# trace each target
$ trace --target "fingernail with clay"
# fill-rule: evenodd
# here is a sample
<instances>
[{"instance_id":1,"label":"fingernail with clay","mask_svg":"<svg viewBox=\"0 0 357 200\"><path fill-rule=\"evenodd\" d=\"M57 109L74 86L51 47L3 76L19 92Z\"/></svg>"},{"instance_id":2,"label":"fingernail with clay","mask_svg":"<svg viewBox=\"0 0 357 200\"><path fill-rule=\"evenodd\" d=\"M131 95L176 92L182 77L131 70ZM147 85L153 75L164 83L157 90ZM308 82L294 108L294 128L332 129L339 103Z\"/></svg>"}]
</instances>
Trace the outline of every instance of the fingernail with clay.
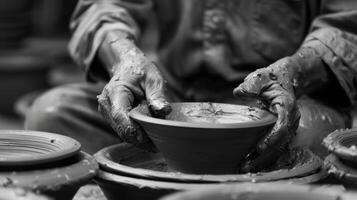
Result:
<instances>
[{"instance_id":1,"label":"fingernail with clay","mask_svg":"<svg viewBox=\"0 0 357 200\"><path fill-rule=\"evenodd\" d=\"M156 100L151 102L149 106L152 112L154 112L155 115L165 116L171 112L172 110L172 109L169 103L165 100L159 99L161 100Z\"/></svg>"}]
</instances>

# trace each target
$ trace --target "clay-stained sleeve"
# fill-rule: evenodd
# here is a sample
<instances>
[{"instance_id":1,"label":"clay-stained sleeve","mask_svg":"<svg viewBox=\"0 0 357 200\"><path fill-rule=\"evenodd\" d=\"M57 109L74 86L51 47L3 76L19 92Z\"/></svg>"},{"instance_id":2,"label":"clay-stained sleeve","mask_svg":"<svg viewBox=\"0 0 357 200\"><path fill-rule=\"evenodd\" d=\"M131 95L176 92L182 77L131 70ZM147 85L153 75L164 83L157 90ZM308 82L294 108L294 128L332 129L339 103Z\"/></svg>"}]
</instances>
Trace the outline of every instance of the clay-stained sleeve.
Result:
<instances>
[{"instance_id":1,"label":"clay-stained sleeve","mask_svg":"<svg viewBox=\"0 0 357 200\"><path fill-rule=\"evenodd\" d=\"M79 0L79 1L70 21L70 29L72 32L72 36L68 46L70 54L76 63L86 72L87 76L91 80L91 71L99 72L104 70L94 68L100 68L97 63L93 66L93 62L99 47L108 32L122 31L133 37L135 40L139 40L142 26L145 24L145 15L148 13L152 6L152 0L146 0L134 1L128 0Z\"/></svg>"},{"instance_id":2,"label":"clay-stained sleeve","mask_svg":"<svg viewBox=\"0 0 357 200\"><path fill-rule=\"evenodd\" d=\"M326 0L321 2L320 14L314 20L311 25L310 32L306 38L302 46L311 47L317 50L321 56L321 58L328 66L336 77L336 79L348 98L347 100L351 105L355 101L357 93L357 15L357 0Z\"/></svg>"}]
</instances>

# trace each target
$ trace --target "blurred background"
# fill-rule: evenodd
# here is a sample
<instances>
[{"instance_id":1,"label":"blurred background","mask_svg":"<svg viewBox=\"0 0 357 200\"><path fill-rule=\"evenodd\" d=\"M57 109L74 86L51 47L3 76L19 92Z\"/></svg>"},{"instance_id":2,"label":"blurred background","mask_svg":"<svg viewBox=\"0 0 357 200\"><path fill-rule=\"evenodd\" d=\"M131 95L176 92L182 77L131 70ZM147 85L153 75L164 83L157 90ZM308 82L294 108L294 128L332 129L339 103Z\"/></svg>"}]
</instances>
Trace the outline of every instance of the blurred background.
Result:
<instances>
[{"instance_id":1,"label":"blurred background","mask_svg":"<svg viewBox=\"0 0 357 200\"><path fill-rule=\"evenodd\" d=\"M84 81L84 75L74 63L71 59L68 53L67 46L70 38L69 23L72 13L77 3L77 0L0 0L0 129L23 129L24 118L35 98L50 88L65 84ZM88 185L80 189L74 199L78 200L91 199L102 200L106 199L99 188L93 185ZM21 192L21 198L26 198Z\"/></svg>"},{"instance_id":2,"label":"blurred background","mask_svg":"<svg viewBox=\"0 0 357 200\"><path fill-rule=\"evenodd\" d=\"M59 85L76 82L80 82L84 80L84 76L75 65L68 55L67 46L70 37L69 26L69 21L72 13L77 3L76 0L65 1L57 0L0 0L0 90L1 94L0 103L0 129L22 129L23 125L23 118L32 102L35 98L45 90Z\"/></svg>"}]
</instances>

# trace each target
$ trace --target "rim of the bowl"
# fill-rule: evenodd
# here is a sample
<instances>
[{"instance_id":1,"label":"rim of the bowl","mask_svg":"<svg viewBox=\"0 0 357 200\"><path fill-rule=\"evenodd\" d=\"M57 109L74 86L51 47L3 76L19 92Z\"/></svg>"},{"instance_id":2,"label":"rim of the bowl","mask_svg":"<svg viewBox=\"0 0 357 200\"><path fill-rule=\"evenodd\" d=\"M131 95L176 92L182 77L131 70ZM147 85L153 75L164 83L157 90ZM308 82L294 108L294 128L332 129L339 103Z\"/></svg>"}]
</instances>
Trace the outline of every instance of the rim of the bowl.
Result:
<instances>
[{"instance_id":1,"label":"rim of the bowl","mask_svg":"<svg viewBox=\"0 0 357 200\"><path fill-rule=\"evenodd\" d=\"M6 171L0 172L0 186L5 186L2 184L6 184L6 180L10 179L12 182L11 186L40 191L49 189L54 188L59 188L64 185L70 185L75 186L75 185L88 183L97 173L99 168L98 164L94 158L90 155L82 151L81 151L75 156L78 156L76 162L72 162L67 165L59 166L55 166L48 168L40 169L36 169L15 171L16 173L10 171Z\"/></svg>"},{"instance_id":2,"label":"rim of the bowl","mask_svg":"<svg viewBox=\"0 0 357 200\"><path fill-rule=\"evenodd\" d=\"M26 130L0 130L0 143L3 138L9 138L14 137L14 141L12 142L5 141L5 143L0 145L6 146L7 145L28 145L28 148L34 147L34 144L26 144L25 141L31 141L41 143L46 143L42 141L44 140L53 146L57 147L55 151L50 151L45 154L36 154L36 156L27 155L23 157L6 159L4 158L0 159L0 166L24 166L37 165L57 161L65 159L73 156L80 152L81 148L81 144L76 140L70 137L58 134L46 132ZM59 144L61 146L55 146ZM21 140L17 138L22 138Z\"/></svg>"},{"instance_id":3,"label":"rim of the bowl","mask_svg":"<svg viewBox=\"0 0 357 200\"><path fill-rule=\"evenodd\" d=\"M268 125L276 123L277 117L269 112L260 108L254 107L254 109L258 109L262 112L266 113L266 117L262 119L247 122L229 123L220 124L208 123L196 123L177 121L157 118L145 115L141 113L135 108L129 112L129 116L135 120L140 122L154 124L164 126L176 127L189 128L198 128L221 129L229 129L246 128L259 127ZM177 104L175 105L185 104L189 104L208 103L206 102L181 102L179 103L171 103L172 105ZM220 103L214 103L218 104L239 106L250 107L250 106L234 104Z\"/></svg>"},{"instance_id":4,"label":"rim of the bowl","mask_svg":"<svg viewBox=\"0 0 357 200\"><path fill-rule=\"evenodd\" d=\"M146 179L115 174L104 170L99 168L97 176L93 179L100 186L102 181L114 183L121 184L135 185L137 187L154 188L155 190L159 188L162 189L188 190L198 189L200 188L207 189L208 186L220 186L230 184L265 184L263 183L236 182L214 183L208 183L172 182L167 181L163 180L156 180ZM291 178L293 179L288 179L276 181L269 181L269 184L284 184L288 185L296 179L300 180L301 185L306 184L312 182L304 182L299 178ZM317 175L312 173L311 177L315 177ZM324 175L317 172L318 176ZM306 180L308 179L303 179ZM298 184L293 184L296 185Z\"/></svg>"},{"instance_id":5,"label":"rim of the bowl","mask_svg":"<svg viewBox=\"0 0 357 200\"><path fill-rule=\"evenodd\" d=\"M320 158L307 149L301 149L302 152L308 156L308 162L304 163L299 163L291 169L281 169L269 172L238 174L229 174L215 175L205 174L201 175L197 174L190 174L174 172L167 172L131 167L123 164L117 163L110 159L109 157L112 151L121 150L117 148L128 148L133 146L129 144L123 143L106 147L96 153L94 156L102 169L118 173L124 174L128 176L134 176L142 178L168 181L183 182L190 181L211 183L228 182L250 182L254 180L256 182L277 181L281 181L289 179L293 181L295 177L303 178L309 176L318 170L322 168L323 162Z\"/></svg>"},{"instance_id":6,"label":"rim of the bowl","mask_svg":"<svg viewBox=\"0 0 357 200\"><path fill-rule=\"evenodd\" d=\"M264 196L284 194L290 194L298 198L302 194L309 196L316 195L314 199L320 195L321 195L320 199L327 196L334 199L349 200L356 199L357 193L352 191L346 192L344 189L332 186L328 187L322 187L310 185L298 185L296 184L288 185L281 183L261 183L257 184L249 183L244 183L242 184L233 184L229 185L213 186L208 189L189 190L166 195L158 200L174 200L189 199L193 200L204 199L212 195L217 195L232 196L231 200L232 199L242 199L245 197L249 197L246 199L251 199L248 194L252 194L254 200L259 198L254 198L254 194L258 194L260 198ZM280 199L276 195L274 199Z\"/></svg>"},{"instance_id":7,"label":"rim of the bowl","mask_svg":"<svg viewBox=\"0 0 357 200\"><path fill-rule=\"evenodd\" d=\"M325 159L325 165L329 168L328 172L335 175L337 177L351 179L354 181L357 181L357 169L355 169L346 165L343 163L341 161L336 155L332 154L329 154Z\"/></svg>"},{"instance_id":8,"label":"rim of the bowl","mask_svg":"<svg viewBox=\"0 0 357 200\"><path fill-rule=\"evenodd\" d=\"M328 135L328 136L323 139L323 145L327 148L329 152L331 152L339 157L341 157L347 160L349 160L353 162L357 162L353 160L357 158L357 149L353 150L354 149L351 149L345 145L343 143L347 137L354 138L355 138L357 142L357 130L353 129L341 129L343 130L338 130L334 131Z\"/></svg>"}]
</instances>

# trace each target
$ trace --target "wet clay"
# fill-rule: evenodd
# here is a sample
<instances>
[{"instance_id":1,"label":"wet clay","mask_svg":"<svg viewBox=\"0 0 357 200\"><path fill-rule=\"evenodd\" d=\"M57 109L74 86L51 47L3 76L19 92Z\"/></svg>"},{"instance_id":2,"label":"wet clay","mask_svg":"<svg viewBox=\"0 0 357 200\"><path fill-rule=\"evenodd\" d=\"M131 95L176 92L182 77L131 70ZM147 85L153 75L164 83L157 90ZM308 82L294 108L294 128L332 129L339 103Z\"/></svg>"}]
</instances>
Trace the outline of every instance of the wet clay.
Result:
<instances>
[{"instance_id":1,"label":"wet clay","mask_svg":"<svg viewBox=\"0 0 357 200\"><path fill-rule=\"evenodd\" d=\"M349 165L355 167L357 167L357 147L356 149L357 141L357 130L351 129L340 129L342 130L337 130L328 135L323 141L323 144L329 151L330 152L335 155L344 162Z\"/></svg>"},{"instance_id":2,"label":"wet clay","mask_svg":"<svg viewBox=\"0 0 357 200\"><path fill-rule=\"evenodd\" d=\"M173 181L178 182L229 182L233 181L238 182L260 182L275 181L293 179L296 177L306 177L319 171L322 165L322 161L309 150L297 148L281 156L275 165L259 173L237 174L213 175L206 174L204 175L180 173L170 168L164 158L160 153L150 153L135 147L129 144L118 144L105 148L96 154L95 157L103 169L109 172L126 175L127 176L157 180ZM306 179L305 181L310 181Z\"/></svg>"},{"instance_id":3,"label":"wet clay","mask_svg":"<svg viewBox=\"0 0 357 200\"><path fill-rule=\"evenodd\" d=\"M210 191L210 187L216 187L226 185L232 185L232 182L222 183L211 183L179 182L164 181L158 180L153 180L138 178L117 174L112 173L102 170L100 170L95 180L101 188L108 200L116 200L119 195L122 200L142 199L151 200L156 200L161 197L168 194L175 192L181 191L202 190ZM309 178L302 181L300 177L296 179L290 179L281 181L285 186L292 183L303 184L307 184L306 180L313 180L313 178ZM316 176L315 174L310 176ZM238 184L242 186L242 183Z\"/></svg>"},{"instance_id":4,"label":"wet clay","mask_svg":"<svg viewBox=\"0 0 357 200\"><path fill-rule=\"evenodd\" d=\"M240 184L238 185L227 185L215 187L207 188L206 190L202 190L188 191L175 194L161 199L162 200L183 200L181 199L190 200L214 200L218 199L223 200L245 200L249 199L260 200L276 199L283 200L335 200L339 199L350 200L357 198L357 193L349 193L339 188L330 187L320 188L316 186L291 185L281 184Z\"/></svg>"},{"instance_id":5,"label":"wet clay","mask_svg":"<svg viewBox=\"0 0 357 200\"><path fill-rule=\"evenodd\" d=\"M79 152L81 147L80 143L73 139L65 136L51 133L43 132L32 131L10 130L0 130L0 167L9 166L24 166L41 164L56 161L73 156Z\"/></svg>"},{"instance_id":6,"label":"wet clay","mask_svg":"<svg viewBox=\"0 0 357 200\"><path fill-rule=\"evenodd\" d=\"M28 190L47 195L56 200L71 200L80 186L88 183L97 173L98 166L95 160L89 155L81 151L79 154L61 161L54 162L49 164L46 164L41 167L37 168L15 170L10 170L0 169L0 187L20 187Z\"/></svg>"},{"instance_id":7,"label":"wet clay","mask_svg":"<svg viewBox=\"0 0 357 200\"><path fill-rule=\"evenodd\" d=\"M171 168L181 172L193 174L231 174L236 173L242 160L248 153L276 122L276 117L267 111L260 109L247 106L227 104L209 103L171 103L172 111L167 120L153 117L140 107L133 109L130 113L130 117L138 123L145 131L149 137L163 155L168 164ZM196 117L201 115L205 113L206 117ZM228 123L237 120L238 117L240 122ZM210 116L217 116L214 118L207 118ZM235 120L230 117L236 116Z\"/></svg>"},{"instance_id":8,"label":"wet clay","mask_svg":"<svg viewBox=\"0 0 357 200\"><path fill-rule=\"evenodd\" d=\"M330 155L326 157L325 161L324 161L326 166L328 169L328 173L334 175L346 188L355 190L357 187L357 169L349 166L342 162L336 155L330 154Z\"/></svg>"},{"instance_id":9,"label":"wet clay","mask_svg":"<svg viewBox=\"0 0 357 200\"><path fill-rule=\"evenodd\" d=\"M197 123L214 123L218 124L223 123L236 123L247 122L257 120L261 119L260 118L258 110L252 107L234 105L224 104L217 104L208 102L204 103L195 104L191 106L175 107L171 114L166 117L166 119L170 120L186 122Z\"/></svg>"}]
</instances>

